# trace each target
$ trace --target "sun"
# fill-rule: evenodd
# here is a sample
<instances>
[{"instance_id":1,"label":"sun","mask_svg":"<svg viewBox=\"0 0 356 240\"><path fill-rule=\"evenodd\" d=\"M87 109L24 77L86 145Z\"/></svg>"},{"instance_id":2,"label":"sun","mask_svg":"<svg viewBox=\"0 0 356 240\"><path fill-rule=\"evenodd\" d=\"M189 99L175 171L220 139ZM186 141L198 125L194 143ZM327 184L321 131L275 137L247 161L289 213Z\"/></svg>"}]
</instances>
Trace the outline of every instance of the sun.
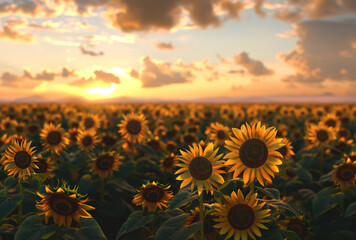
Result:
<instances>
[{"instance_id":1,"label":"sun","mask_svg":"<svg viewBox=\"0 0 356 240\"><path fill-rule=\"evenodd\" d=\"M90 88L86 91L90 94L95 95L108 96L113 95L111 94L115 91L116 87L116 84L111 84L110 87L96 87Z\"/></svg>"}]
</instances>

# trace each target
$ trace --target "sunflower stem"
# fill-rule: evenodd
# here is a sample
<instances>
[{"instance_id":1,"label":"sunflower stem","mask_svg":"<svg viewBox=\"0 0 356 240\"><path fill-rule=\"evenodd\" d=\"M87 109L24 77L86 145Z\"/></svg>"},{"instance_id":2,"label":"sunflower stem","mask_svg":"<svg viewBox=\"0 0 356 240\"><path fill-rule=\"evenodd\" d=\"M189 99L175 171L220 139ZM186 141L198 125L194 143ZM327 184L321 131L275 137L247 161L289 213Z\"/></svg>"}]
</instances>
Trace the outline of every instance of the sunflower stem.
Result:
<instances>
[{"instance_id":1,"label":"sunflower stem","mask_svg":"<svg viewBox=\"0 0 356 240\"><path fill-rule=\"evenodd\" d=\"M23 207L22 200L19 204L18 211L19 223L23 222L22 221L23 215ZM19 183L19 189L21 195L23 192L23 188L21 180Z\"/></svg>"},{"instance_id":2,"label":"sunflower stem","mask_svg":"<svg viewBox=\"0 0 356 240\"><path fill-rule=\"evenodd\" d=\"M203 240L204 238L204 214L203 210L204 212L203 205L203 194L202 192L199 196L199 206L200 212L199 217L200 215L200 220L202 223L202 225L200 231L200 240Z\"/></svg>"},{"instance_id":3,"label":"sunflower stem","mask_svg":"<svg viewBox=\"0 0 356 240\"><path fill-rule=\"evenodd\" d=\"M319 165L321 173L322 175L323 171L324 159L324 149L325 151L324 147L321 147L320 152Z\"/></svg>"},{"instance_id":4,"label":"sunflower stem","mask_svg":"<svg viewBox=\"0 0 356 240\"><path fill-rule=\"evenodd\" d=\"M254 193L254 182L252 182L249 184L250 192L253 193Z\"/></svg>"},{"instance_id":5,"label":"sunflower stem","mask_svg":"<svg viewBox=\"0 0 356 240\"><path fill-rule=\"evenodd\" d=\"M103 202L104 201L104 197L105 185L105 179L103 178L101 178L101 201Z\"/></svg>"}]
</instances>

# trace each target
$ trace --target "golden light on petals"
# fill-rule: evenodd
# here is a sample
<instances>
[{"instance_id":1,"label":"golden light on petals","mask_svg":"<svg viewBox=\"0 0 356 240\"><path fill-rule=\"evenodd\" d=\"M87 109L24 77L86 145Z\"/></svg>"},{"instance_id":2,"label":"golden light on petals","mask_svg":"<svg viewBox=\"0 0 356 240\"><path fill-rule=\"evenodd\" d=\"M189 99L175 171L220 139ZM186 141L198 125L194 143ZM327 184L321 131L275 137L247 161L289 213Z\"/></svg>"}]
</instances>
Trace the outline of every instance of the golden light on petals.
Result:
<instances>
[{"instance_id":1,"label":"golden light on petals","mask_svg":"<svg viewBox=\"0 0 356 240\"><path fill-rule=\"evenodd\" d=\"M285 145L282 142L282 138L276 138L277 130L273 127L267 128L263 125L262 127L260 121L251 126L247 123L241 126L241 129L233 128L233 136L225 142L225 146L230 152L224 157L228 160L224 163L228 166L232 165L229 172L233 172L233 178L237 178L241 174L243 174L243 180L245 184L252 182L256 179L262 186L266 182L271 183L275 173L280 171L277 166L282 164L281 158L283 158L282 153L276 151Z\"/></svg>"},{"instance_id":2,"label":"golden light on petals","mask_svg":"<svg viewBox=\"0 0 356 240\"><path fill-rule=\"evenodd\" d=\"M137 205L142 205L142 209L149 208L147 209L151 212L155 212L157 208L167 207L167 205L166 205L173 196L171 192L167 190L171 187L169 186L170 185L166 186L161 185L154 181L152 183L148 182L148 183L142 185L141 189L137 190L138 192L139 193L134 196L133 203Z\"/></svg>"},{"instance_id":3,"label":"golden light on petals","mask_svg":"<svg viewBox=\"0 0 356 240\"><path fill-rule=\"evenodd\" d=\"M218 188L218 184L224 183L224 178L220 174L224 173L226 172L220 169L224 166L224 160L221 160L223 154L216 155L219 150L218 148L214 150L214 144L210 143L203 149L201 145L195 143L191 146L189 146L189 150L185 151L180 151L181 155L176 158L180 163L176 165L181 168L174 174L180 174L176 179L182 181L180 188L182 188L190 184L192 191L196 185L199 196L204 190L213 194L213 186Z\"/></svg>"},{"instance_id":4,"label":"golden light on petals","mask_svg":"<svg viewBox=\"0 0 356 240\"><path fill-rule=\"evenodd\" d=\"M92 159L92 163L90 171L94 173L99 175L100 178L105 178L112 175L113 171L117 171L119 166L121 163L119 160L119 154L115 154L115 152L103 152L96 157Z\"/></svg>"},{"instance_id":5,"label":"golden light on petals","mask_svg":"<svg viewBox=\"0 0 356 240\"><path fill-rule=\"evenodd\" d=\"M245 198L239 188L237 193L232 191L231 196L224 196L224 204L216 203L216 211L215 215L216 217L214 220L218 223L213 227L220 229L220 234L222 235L227 234L225 239L232 237L236 240L242 239L243 240L247 240L249 235L252 239L256 239L255 236L261 237L261 232L259 228L267 229L268 228L262 224L269 221L266 217L270 216L269 209L261 210L265 203L258 204L257 193L250 192Z\"/></svg>"},{"instance_id":6,"label":"golden light on petals","mask_svg":"<svg viewBox=\"0 0 356 240\"><path fill-rule=\"evenodd\" d=\"M340 188L343 190L347 188L352 185L355 185L356 175L356 161L351 161L351 159L347 158L346 162L337 166L334 166L334 170L333 179L335 185L340 185Z\"/></svg>"},{"instance_id":7,"label":"golden light on petals","mask_svg":"<svg viewBox=\"0 0 356 240\"><path fill-rule=\"evenodd\" d=\"M149 131L148 127L147 126L147 121L142 113L140 115L132 113L128 115L124 116L124 118L118 126L120 128L119 131L123 138L130 142L134 143L138 143L142 141L147 135Z\"/></svg>"},{"instance_id":8,"label":"golden light on petals","mask_svg":"<svg viewBox=\"0 0 356 240\"><path fill-rule=\"evenodd\" d=\"M54 125L51 123L48 124L46 123L43 128L40 134L44 147L54 153L59 154L60 151L69 144L69 140L64 132L64 131L60 124L56 125Z\"/></svg>"}]
</instances>

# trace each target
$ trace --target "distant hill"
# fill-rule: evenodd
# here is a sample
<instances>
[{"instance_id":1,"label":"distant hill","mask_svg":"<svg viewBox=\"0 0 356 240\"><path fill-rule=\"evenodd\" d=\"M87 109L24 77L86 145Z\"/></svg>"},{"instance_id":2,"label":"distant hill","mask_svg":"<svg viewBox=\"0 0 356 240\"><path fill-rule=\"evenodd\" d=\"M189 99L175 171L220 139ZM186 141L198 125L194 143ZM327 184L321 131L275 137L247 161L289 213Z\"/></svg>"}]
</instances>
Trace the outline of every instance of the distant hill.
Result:
<instances>
[{"instance_id":1,"label":"distant hill","mask_svg":"<svg viewBox=\"0 0 356 240\"><path fill-rule=\"evenodd\" d=\"M13 100L0 99L0 103L94 103L98 104L113 103L192 103L190 102L199 103L282 103L280 104L287 103L356 103L356 96L337 96L330 94L323 94L325 95L311 96L256 96L234 97L216 97L208 98L186 99L182 100L176 99L148 98L122 97L90 101L80 97L69 97L57 99L48 99L44 97L36 95L34 96L20 98Z\"/></svg>"}]
</instances>

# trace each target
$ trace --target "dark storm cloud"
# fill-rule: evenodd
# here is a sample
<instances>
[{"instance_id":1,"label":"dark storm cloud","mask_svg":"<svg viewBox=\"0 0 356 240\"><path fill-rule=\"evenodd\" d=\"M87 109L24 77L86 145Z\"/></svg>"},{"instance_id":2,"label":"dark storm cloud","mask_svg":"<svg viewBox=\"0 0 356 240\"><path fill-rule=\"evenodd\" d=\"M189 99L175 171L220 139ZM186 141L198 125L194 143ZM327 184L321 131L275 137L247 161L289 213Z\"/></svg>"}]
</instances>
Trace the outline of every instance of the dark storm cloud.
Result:
<instances>
[{"instance_id":1,"label":"dark storm cloud","mask_svg":"<svg viewBox=\"0 0 356 240\"><path fill-rule=\"evenodd\" d=\"M153 61L149 56L145 56L142 61L144 65L143 69L141 70L138 79L143 83L142 87L147 88L159 87L172 84L181 83L185 83L190 82L193 75L191 71L187 71L183 70L179 71L178 70L174 70L170 64Z\"/></svg>"},{"instance_id":2,"label":"dark storm cloud","mask_svg":"<svg viewBox=\"0 0 356 240\"><path fill-rule=\"evenodd\" d=\"M336 80L340 81L345 80L356 81L356 70L355 66L356 58L356 22L354 18L342 21L320 20L312 20L299 23L296 27L296 33L299 38L298 47L288 53L279 55L280 59L285 63L295 69L297 73L293 75L286 76L283 80L287 82L314 83L320 83L327 79Z\"/></svg>"},{"instance_id":3,"label":"dark storm cloud","mask_svg":"<svg viewBox=\"0 0 356 240\"><path fill-rule=\"evenodd\" d=\"M248 53L244 52L238 53L240 54L235 55L234 59L236 64L240 65L245 68L250 75L255 76L260 76L271 75L274 73L272 69L268 69L261 61L252 59L249 57Z\"/></svg>"}]
</instances>

